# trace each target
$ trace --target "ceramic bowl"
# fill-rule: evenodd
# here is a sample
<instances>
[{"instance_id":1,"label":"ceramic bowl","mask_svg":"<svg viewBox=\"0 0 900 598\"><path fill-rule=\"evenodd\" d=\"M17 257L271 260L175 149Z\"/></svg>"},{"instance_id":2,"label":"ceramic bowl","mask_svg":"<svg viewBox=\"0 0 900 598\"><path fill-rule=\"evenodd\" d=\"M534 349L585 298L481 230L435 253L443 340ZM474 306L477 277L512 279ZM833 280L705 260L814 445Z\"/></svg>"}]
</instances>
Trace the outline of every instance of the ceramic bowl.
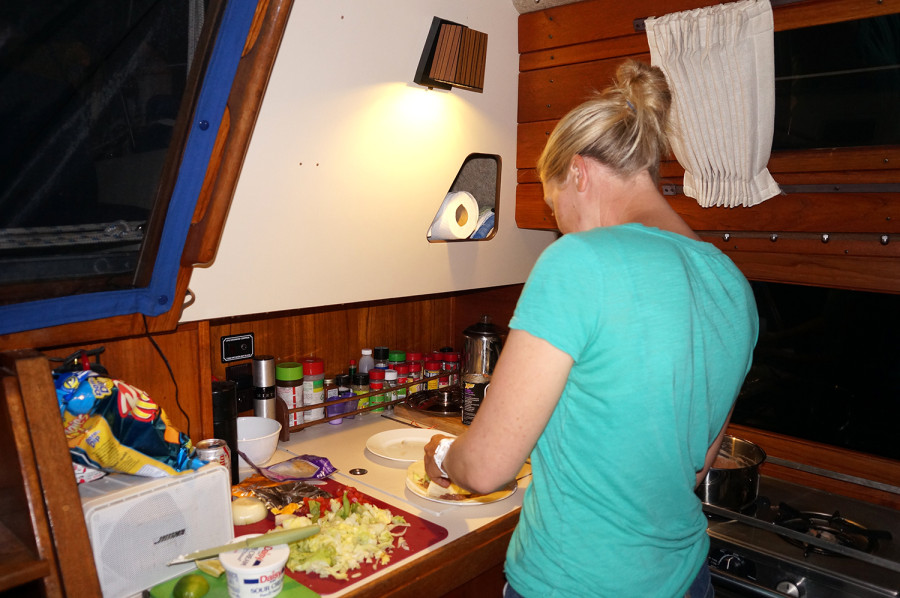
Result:
<instances>
[{"instance_id":1,"label":"ceramic bowl","mask_svg":"<svg viewBox=\"0 0 900 598\"><path fill-rule=\"evenodd\" d=\"M256 466L263 466L271 459L276 449L282 425L277 420L261 417L249 416L237 418L237 438L238 449L246 455ZM243 467L249 466L241 457L239 463Z\"/></svg>"}]
</instances>

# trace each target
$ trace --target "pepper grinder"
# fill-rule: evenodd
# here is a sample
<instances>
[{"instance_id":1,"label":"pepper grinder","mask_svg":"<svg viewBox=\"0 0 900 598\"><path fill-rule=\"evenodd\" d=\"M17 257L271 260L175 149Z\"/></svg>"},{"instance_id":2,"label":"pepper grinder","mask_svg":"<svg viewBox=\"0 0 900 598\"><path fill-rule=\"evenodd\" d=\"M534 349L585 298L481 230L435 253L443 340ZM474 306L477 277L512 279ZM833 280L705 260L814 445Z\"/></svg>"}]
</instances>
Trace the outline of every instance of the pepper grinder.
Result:
<instances>
[{"instance_id":1,"label":"pepper grinder","mask_svg":"<svg viewBox=\"0 0 900 598\"><path fill-rule=\"evenodd\" d=\"M276 382L274 357L270 355L259 355L252 358L252 372L254 391L254 415L277 420L276 407Z\"/></svg>"}]
</instances>

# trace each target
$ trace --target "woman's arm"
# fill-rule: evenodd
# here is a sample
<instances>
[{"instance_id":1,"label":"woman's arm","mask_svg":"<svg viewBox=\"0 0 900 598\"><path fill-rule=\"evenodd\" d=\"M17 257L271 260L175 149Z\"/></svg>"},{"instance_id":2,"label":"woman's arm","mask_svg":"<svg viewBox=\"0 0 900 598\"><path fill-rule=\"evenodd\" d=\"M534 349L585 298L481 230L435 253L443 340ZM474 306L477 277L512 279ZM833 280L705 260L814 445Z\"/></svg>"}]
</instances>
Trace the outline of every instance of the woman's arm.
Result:
<instances>
[{"instance_id":1,"label":"woman's arm","mask_svg":"<svg viewBox=\"0 0 900 598\"><path fill-rule=\"evenodd\" d=\"M699 487L704 480L708 471L714 462L725 434L726 429L731 418L735 406L733 405L718 435L712 444L708 449L705 460L704 466L702 470L696 473L696 481L695 488Z\"/></svg>"},{"instance_id":2,"label":"woman's arm","mask_svg":"<svg viewBox=\"0 0 900 598\"><path fill-rule=\"evenodd\" d=\"M485 398L468 430L456 439L444 460L443 466L452 481L474 492L485 493L491 492L514 479L531 452L550 417L564 388L573 360L570 356L546 341L521 330L512 329L494 371ZM442 435L434 436L425 449L426 474L439 485L446 487L450 482L442 476L433 459L434 451Z\"/></svg>"}]
</instances>

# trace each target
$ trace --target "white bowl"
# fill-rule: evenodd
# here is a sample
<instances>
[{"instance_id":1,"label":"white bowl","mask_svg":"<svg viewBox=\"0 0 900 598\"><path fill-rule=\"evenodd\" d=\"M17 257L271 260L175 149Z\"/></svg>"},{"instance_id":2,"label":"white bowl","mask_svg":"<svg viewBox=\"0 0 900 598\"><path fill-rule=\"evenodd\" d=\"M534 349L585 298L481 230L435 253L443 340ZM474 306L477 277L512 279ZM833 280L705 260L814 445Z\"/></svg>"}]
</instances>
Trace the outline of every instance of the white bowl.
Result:
<instances>
[{"instance_id":1,"label":"white bowl","mask_svg":"<svg viewBox=\"0 0 900 598\"><path fill-rule=\"evenodd\" d=\"M237 418L237 439L238 449L246 455L256 466L262 466L271 459L276 449L282 425L276 420L262 417L250 416ZM239 464L246 467L250 467L241 457Z\"/></svg>"}]
</instances>

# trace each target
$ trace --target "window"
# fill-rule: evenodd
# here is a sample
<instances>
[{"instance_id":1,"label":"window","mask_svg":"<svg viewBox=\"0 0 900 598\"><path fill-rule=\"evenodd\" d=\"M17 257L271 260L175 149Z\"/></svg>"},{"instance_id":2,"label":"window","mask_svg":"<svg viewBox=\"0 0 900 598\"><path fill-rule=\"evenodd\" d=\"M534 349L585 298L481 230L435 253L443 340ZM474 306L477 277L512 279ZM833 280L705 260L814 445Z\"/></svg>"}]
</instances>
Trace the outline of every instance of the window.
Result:
<instances>
[{"instance_id":1,"label":"window","mask_svg":"<svg viewBox=\"0 0 900 598\"><path fill-rule=\"evenodd\" d=\"M776 110L773 149L777 150L888 145L900 145L900 15L895 14L857 20L775 32L775 64Z\"/></svg>"},{"instance_id":2,"label":"window","mask_svg":"<svg viewBox=\"0 0 900 598\"><path fill-rule=\"evenodd\" d=\"M181 252L240 54L257 4L208 0L93 0L85 1L31 0L0 9L0 114L4 127L0 153L0 333L131 313L157 315L171 308Z\"/></svg>"}]
</instances>

